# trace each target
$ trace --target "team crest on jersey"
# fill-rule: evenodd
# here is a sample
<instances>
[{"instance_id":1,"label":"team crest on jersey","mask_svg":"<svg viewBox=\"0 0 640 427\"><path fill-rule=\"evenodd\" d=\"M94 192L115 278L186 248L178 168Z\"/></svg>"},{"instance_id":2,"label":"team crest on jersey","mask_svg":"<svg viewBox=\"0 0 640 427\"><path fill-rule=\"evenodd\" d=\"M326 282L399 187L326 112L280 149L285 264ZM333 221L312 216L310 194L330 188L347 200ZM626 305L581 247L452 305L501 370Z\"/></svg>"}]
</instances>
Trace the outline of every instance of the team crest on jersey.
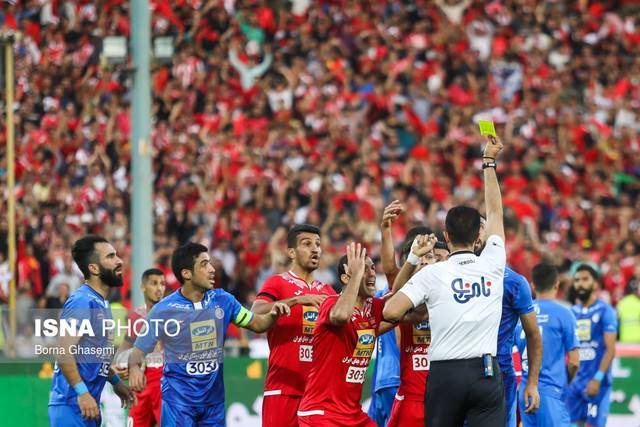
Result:
<instances>
[{"instance_id":1,"label":"team crest on jersey","mask_svg":"<svg viewBox=\"0 0 640 427\"><path fill-rule=\"evenodd\" d=\"M214 314L216 318L220 320L224 318L224 311L222 308L218 307L216 307L214 311Z\"/></svg>"},{"instance_id":2,"label":"team crest on jersey","mask_svg":"<svg viewBox=\"0 0 640 427\"><path fill-rule=\"evenodd\" d=\"M370 357L373 351L375 343L375 338L376 338L374 329L365 329L363 330L358 330L357 333L358 336L355 351L354 349L353 357Z\"/></svg>"},{"instance_id":3,"label":"team crest on jersey","mask_svg":"<svg viewBox=\"0 0 640 427\"><path fill-rule=\"evenodd\" d=\"M591 341L591 319L578 319L576 326L576 331L579 341Z\"/></svg>"},{"instance_id":4,"label":"team crest on jersey","mask_svg":"<svg viewBox=\"0 0 640 427\"><path fill-rule=\"evenodd\" d=\"M319 315L316 307L312 306L303 306L302 321L303 334L312 335L314 331Z\"/></svg>"},{"instance_id":5,"label":"team crest on jersey","mask_svg":"<svg viewBox=\"0 0 640 427\"><path fill-rule=\"evenodd\" d=\"M483 296L487 297L490 296L492 283L490 281L486 281L483 275L479 283L471 283L460 278L456 278L451 283L451 288L454 292L454 300L459 303L463 304L466 303L473 298Z\"/></svg>"},{"instance_id":6,"label":"team crest on jersey","mask_svg":"<svg viewBox=\"0 0 640 427\"><path fill-rule=\"evenodd\" d=\"M413 325L413 344L418 345L429 345L431 340L431 334L430 325L428 321L424 321Z\"/></svg>"},{"instance_id":7,"label":"team crest on jersey","mask_svg":"<svg viewBox=\"0 0 640 427\"><path fill-rule=\"evenodd\" d=\"M203 320L205 321L194 322L190 324L191 339L192 345L192 351L199 351L212 349L217 347L217 334L215 324L213 320Z\"/></svg>"}]
</instances>

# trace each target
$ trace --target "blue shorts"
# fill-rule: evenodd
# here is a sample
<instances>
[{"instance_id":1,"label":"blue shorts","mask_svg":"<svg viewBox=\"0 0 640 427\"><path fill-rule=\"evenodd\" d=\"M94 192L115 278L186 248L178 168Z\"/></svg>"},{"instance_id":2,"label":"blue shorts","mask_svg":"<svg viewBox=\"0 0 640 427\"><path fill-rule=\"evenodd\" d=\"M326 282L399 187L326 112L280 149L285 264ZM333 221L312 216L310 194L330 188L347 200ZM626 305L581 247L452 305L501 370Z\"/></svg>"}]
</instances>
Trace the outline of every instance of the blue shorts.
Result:
<instances>
[{"instance_id":1,"label":"blue shorts","mask_svg":"<svg viewBox=\"0 0 640 427\"><path fill-rule=\"evenodd\" d=\"M161 416L160 427L225 427L225 421L224 404L220 403L215 405L203 407L195 406L187 406L162 400L161 411Z\"/></svg>"},{"instance_id":2,"label":"blue shorts","mask_svg":"<svg viewBox=\"0 0 640 427\"><path fill-rule=\"evenodd\" d=\"M82 416L79 406L75 405L52 405L48 407L49 423L51 427L100 427L101 423L101 420L88 420L82 417Z\"/></svg>"},{"instance_id":3,"label":"blue shorts","mask_svg":"<svg viewBox=\"0 0 640 427\"><path fill-rule=\"evenodd\" d=\"M594 397L590 397L582 390L577 390L572 387L568 390L565 401L570 415L571 422L586 421L587 424L596 427L604 427L609 413L611 386L601 387L599 394Z\"/></svg>"},{"instance_id":4,"label":"blue shorts","mask_svg":"<svg viewBox=\"0 0 640 427\"><path fill-rule=\"evenodd\" d=\"M519 396L518 400L523 427L570 427L570 420L567 406L561 397L557 397L543 391L539 391L540 397L540 405L538 410L534 413L529 414L524 412L526 407L524 400L524 388L522 387L519 392Z\"/></svg>"},{"instance_id":5,"label":"blue shorts","mask_svg":"<svg viewBox=\"0 0 640 427\"><path fill-rule=\"evenodd\" d=\"M506 427L516 427L517 417L517 378L514 372L510 372L502 371L505 397L506 412L505 410L506 418Z\"/></svg>"},{"instance_id":6,"label":"blue shorts","mask_svg":"<svg viewBox=\"0 0 640 427\"><path fill-rule=\"evenodd\" d=\"M369 417L380 427L386 426L390 416L395 397L398 387L387 387L389 388L384 388L377 391L372 395L371 404L368 411Z\"/></svg>"}]
</instances>

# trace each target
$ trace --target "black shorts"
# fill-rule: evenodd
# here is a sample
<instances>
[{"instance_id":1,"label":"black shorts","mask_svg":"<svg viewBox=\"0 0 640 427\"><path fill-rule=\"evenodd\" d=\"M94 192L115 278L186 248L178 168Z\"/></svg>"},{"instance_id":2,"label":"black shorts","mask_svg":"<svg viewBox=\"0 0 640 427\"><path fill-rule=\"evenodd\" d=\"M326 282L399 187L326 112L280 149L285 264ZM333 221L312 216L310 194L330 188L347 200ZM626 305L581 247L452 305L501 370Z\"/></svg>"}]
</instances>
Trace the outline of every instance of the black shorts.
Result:
<instances>
[{"instance_id":1,"label":"black shorts","mask_svg":"<svg viewBox=\"0 0 640 427\"><path fill-rule=\"evenodd\" d=\"M502 377L497 361L493 360L493 376L485 378L484 365L482 358L442 361L431 361L425 399L425 427L455 427L462 426L466 418L469 427L500 427L505 425L505 412L504 389Z\"/></svg>"}]
</instances>

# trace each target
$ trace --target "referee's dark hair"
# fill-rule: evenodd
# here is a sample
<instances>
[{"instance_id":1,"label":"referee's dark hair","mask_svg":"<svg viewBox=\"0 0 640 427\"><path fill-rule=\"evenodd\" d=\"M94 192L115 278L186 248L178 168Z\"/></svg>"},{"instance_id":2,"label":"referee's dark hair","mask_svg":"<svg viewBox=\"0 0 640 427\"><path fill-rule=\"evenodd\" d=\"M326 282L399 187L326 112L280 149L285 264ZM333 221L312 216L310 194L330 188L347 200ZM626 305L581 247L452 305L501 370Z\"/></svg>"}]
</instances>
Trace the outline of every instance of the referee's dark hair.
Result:
<instances>
[{"instance_id":1,"label":"referee's dark hair","mask_svg":"<svg viewBox=\"0 0 640 427\"><path fill-rule=\"evenodd\" d=\"M532 277L534 286L537 292L542 293L552 290L555 285L558 281L559 274L557 268L553 264L547 263L540 263L533 267L532 273Z\"/></svg>"},{"instance_id":2,"label":"referee's dark hair","mask_svg":"<svg viewBox=\"0 0 640 427\"><path fill-rule=\"evenodd\" d=\"M164 276L164 272L161 270L157 268L151 268L144 271L140 279L144 282L151 276L154 275Z\"/></svg>"},{"instance_id":3,"label":"referee's dark hair","mask_svg":"<svg viewBox=\"0 0 640 427\"><path fill-rule=\"evenodd\" d=\"M591 265L583 263L577 268L575 273L582 271L584 271L588 272L596 283L599 283L600 276L599 274Z\"/></svg>"},{"instance_id":4,"label":"referee's dark hair","mask_svg":"<svg viewBox=\"0 0 640 427\"><path fill-rule=\"evenodd\" d=\"M82 273L85 279L90 279L91 274L88 268L89 264L98 262L96 255L95 246L98 243L109 243L108 240L101 236L95 235L87 235L75 242L72 247L72 256L75 262Z\"/></svg>"},{"instance_id":5,"label":"referee's dark hair","mask_svg":"<svg viewBox=\"0 0 640 427\"><path fill-rule=\"evenodd\" d=\"M184 284L184 279L181 273L184 269L193 272L196 258L203 252L208 252L207 246L193 242L189 242L177 248L173 253L171 262L172 270L175 276L180 283L180 284Z\"/></svg>"},{"instance_id":6,"label":"referee's dark hair","mask_svg":"<svg viewBox=\"0 0 640 427\"><path fill-rule=\"evenodd\" d=\"M450 209L447 213L445 223L445 227L450 243L454 245L463 245L468 246L474 244L478 238L480 227L480 214L477 209L465 206L457 206Z\"/></svg>"},{"instance_id":7,"label":"referee's dark hair","mask_svg":"<svg viewBox=\"0 0 640 427\"><path fill-rule=\"evenodd\" d=\"M297 224L291 228L288 232L287 237L287 242L288 248L295 248L297 244L297 238L299 234L304 233L309 233L313 234L320 235L320 229L316 226L308 224Z\"/></svg>"}]
</instances>

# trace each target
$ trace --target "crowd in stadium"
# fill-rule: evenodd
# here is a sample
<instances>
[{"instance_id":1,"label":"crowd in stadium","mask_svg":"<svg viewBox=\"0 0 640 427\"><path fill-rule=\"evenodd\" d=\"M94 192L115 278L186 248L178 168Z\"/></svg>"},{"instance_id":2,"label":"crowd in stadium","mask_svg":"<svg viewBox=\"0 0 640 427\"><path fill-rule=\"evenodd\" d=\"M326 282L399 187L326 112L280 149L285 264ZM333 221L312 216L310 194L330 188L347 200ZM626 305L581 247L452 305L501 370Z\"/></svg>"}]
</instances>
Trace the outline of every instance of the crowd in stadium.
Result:
<instances>
[{"instance_id":1,"label":"crowd in stadium","mask_svg":"<svg viewBox=\"0 0 640 427\"><path fill-rule=\"evenodd\" d=\"M566 274L580 261L592 262L603 275L603 294L614 304L637 288L640 272L640 5L634 0L557 2L518 0L492 1L284 1L152 0L152 36L172 35L176 46L172 64L156 63L152 69L155 259L174 289L178 285L168 266L172 249L189 240L207 245L215 259L217 282L250 306L262 281L271 273L286 270L285 230L296 222L321 226L324 252L318 273L324 282L336 283L335 263L350 240L363 241L374 258L380 253L380 218L385 205L396 198L407 205L407 213L393 225L397 243L414 225L425 224L441 230L446 210L457 203L482 208L477 119L494 120L507 147L498 167L506 211L508 263L526 277L542 258L553 262ZM79 285L67 248L87 231L105 235L130 267L130 68L101 61L102 42L106 36L129 36L128 1L15 0L2 3L0 28L21 31L16 48L16 109L18 208L18 307L58 307ZM7 216L0 216L0 299L7 298ZM7 188L4 109L0 123L0 187ZM126 276L121 300L128 306L133 278Z\"/></svg>"}]
</instances>

